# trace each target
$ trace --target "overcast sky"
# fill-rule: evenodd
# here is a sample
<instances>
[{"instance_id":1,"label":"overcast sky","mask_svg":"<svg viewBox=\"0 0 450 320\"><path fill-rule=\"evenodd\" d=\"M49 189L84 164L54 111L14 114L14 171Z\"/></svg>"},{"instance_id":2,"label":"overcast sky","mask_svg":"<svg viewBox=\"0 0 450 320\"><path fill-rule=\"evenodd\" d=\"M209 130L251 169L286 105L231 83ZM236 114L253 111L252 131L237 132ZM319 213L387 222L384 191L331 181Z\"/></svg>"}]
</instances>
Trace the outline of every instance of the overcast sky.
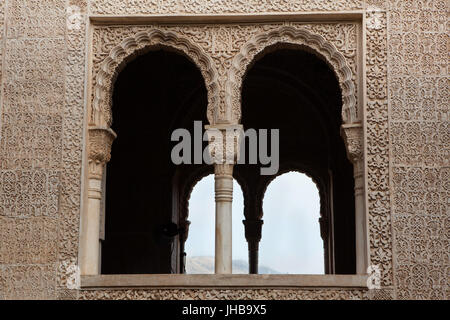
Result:
<instances>
[{"instance_id":1,"label":"overcast sky","mask_svg":"<svg viewBox=\"0 0 450 320\"><path fill-rule=\"evenodd\" d=\"M259 264L273 269L281 273L300 274L324 274L323 242L320 237L320 232L318 220L320 215L320 202L317 188L310 178L303 174L291 172L276 178L269 186L265 194L263 208L264 213L263 220L262 238L259 251ZM189 218L191 222L188 239L186 243L186 252L189 257L200 256L214 256L214 227L215 223L214 186L214 175L209 175L196 184L189 202ZM235 180L233 194L233 260L243 260L248 261L248 249L243 227L243 196L239 185Z\"/></svg>"}]
</instances>

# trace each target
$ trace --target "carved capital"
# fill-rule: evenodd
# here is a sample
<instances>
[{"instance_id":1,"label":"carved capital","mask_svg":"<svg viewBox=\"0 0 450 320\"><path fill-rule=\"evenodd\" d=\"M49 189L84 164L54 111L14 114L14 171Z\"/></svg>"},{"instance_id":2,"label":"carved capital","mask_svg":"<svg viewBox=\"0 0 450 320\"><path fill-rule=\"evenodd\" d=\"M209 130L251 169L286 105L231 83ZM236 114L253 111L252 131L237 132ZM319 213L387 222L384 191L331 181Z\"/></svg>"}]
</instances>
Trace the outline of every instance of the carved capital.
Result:
<instances>
[{"instance_id":1,"label":"carved capital","mask_svg":"<svg viewBox=\"0 0 450 320\"><path fill-rule=\"evenodd\" d=\"M99 162L105 164L110 160L111 154L110 154L112 143L116 137L116 135L112 129L105 127L93 127L89 129L89 161Z\"/></svg>"},{"instance_id":2,"label":"carved capital","mask_svg":"<svg viewBox=\"0 0 450 320\"><path fill-rule=\"evenodd\" d=\"M89 162L89 171L90 177L94 178L101 179L104 165L110 160L111 156L111 149L112 143L116 137L116 135L112 129L105 127L93 127L88 129L89 137L89 146L88 144L89 152L88 158Z\"/></svg>"},{"instance_id":3,"label":"carved capital","mask_svg":"<svg viewBox=\"0 0 450 320\"><path fill-rule=\"evenodd\" d=\"M354 164L358 165L363 160L364 156L364 152L363 129L361 124L345 124L341 126L341 134L344 140L345 145L347 150L347 154L350 161Z\"/></svg>"},{"instance_id":4,"label":"carved capital","mask_svg":"<svg viewBox=\"0 0 450 320\"><path fill-rule=\"evenodd\" d=\"M209 126L205 126L208 138L209 144L209 151L212 163L217 164L235 164L239 156L240 147L240 143L243 136L243 129L242 125L237 125L223 124L221 125Z\"/></svg>"}]
</instances>

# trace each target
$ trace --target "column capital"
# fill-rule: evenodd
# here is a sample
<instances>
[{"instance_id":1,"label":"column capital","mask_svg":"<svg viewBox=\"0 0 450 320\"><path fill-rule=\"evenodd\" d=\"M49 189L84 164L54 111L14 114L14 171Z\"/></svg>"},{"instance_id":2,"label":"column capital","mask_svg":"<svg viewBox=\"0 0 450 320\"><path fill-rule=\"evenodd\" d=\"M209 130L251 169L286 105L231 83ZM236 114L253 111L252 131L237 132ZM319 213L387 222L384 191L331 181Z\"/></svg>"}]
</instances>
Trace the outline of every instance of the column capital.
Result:
<instances>
[{"instance_id":1,"label":"column capital","mask_svg":"<svg viewBox=\"0 0 450 320\"><path fill-rule=\"evenodd\" d=\"M347 150L347 155L350 161L355 164L363 160L364 156L364 142L363 127L359 122L358 124L343 124L341 127L341 134L344 140L345 145Z\"/></svg>"},{"instance_id":2,"label":"column capital","mask_svg":"<svg viewBox=\"0 0 450 320\"><path fill-rule=\"evenodd\" d=\"M91 178L101 179L103 172L103 168L106 163L110 160L111 156L111 147L116 135L112 129L107 127L90 127L88 130L88 148L89 152L88 156L89 166L89 174Z\"/></svg>"},{"instance_id":3,"label":"column capital","mask_svg":"<svg viewBox=\"0 0 450 320\"><path fill-rule=\"evenodd\" d=\"M254 242L258 243L261 239L261 234L262 230L263 220L243 220L243 223L245 227L245 236L247 241L250 242Z\"/></svg>"},{"instance_id":4,"label":"column capital","mask_svg":"<svg viewBox=\"0 0 450 320\"><path fill-rule=\"evenodd\" d=\"M206 131L209 143L209 150L211 159L214 164L235 164L239 156L241 138L244 137L243 126L238 124L217 124L215 125L209 125L205 126Z\"/></svg>"},{"instance_id":5,"label":"column capital","mask_svg":"<svg viewBox=\"0 0 450 320\"><path fill-rule=\"evenodd\" d=\"M117 136L115 132L111 128L107 127L92 127L88 129L89 140L89 157L88 155L89 161L93 161L98 162L105 164L110 160L111 155L110 153L112 144L114 140Z\"/></svg>"}]
</instances>

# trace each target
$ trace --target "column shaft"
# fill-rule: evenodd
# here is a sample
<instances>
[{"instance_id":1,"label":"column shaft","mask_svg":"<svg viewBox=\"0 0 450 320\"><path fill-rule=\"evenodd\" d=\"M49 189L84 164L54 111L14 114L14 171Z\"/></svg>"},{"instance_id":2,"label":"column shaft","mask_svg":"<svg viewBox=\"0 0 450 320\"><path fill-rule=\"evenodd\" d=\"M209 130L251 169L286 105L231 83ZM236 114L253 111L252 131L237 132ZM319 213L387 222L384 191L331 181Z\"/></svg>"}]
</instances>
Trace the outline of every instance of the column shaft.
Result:
<instances>
[{"instance_id":1,"label":"column shaft","mask_svg":"<svg viewBox=\"0 0 450 320\"><path fill-rule=\"evenodd\" d=\"M258 274L258 268L259 262L258 264L259 250L259 242L248 242L249 254L249 273L252 274Z\"/></svg>"},{"instance_id":2,"label":"column shaft","mask_svg":"<svg viewBox=\"0 0 450 320\"><path fill-rule=\"evenodd\" d=\"M215 190L216 212L215 249L215 274L232 274L232 204L233 182L232 171L233 165L229 164L220 164L215 166Z\"/></svg>"},{"instance_id":3,"label":"column shaft","mask_svg":"<svg viewBox=\"0 0 450 320\"><path fill-rule=\"evenodd\" d=\"M367 250L366 246L367 242L366 238L367 236L365 212L364 182L364 173L363 168L364 164L362 160L360 160L354 163L354 170L355 192L355 214L356 258L356 270L357 274L365 274L367 271L367 263L366 259L367 255Z\"/></svg>"}]
</instances>

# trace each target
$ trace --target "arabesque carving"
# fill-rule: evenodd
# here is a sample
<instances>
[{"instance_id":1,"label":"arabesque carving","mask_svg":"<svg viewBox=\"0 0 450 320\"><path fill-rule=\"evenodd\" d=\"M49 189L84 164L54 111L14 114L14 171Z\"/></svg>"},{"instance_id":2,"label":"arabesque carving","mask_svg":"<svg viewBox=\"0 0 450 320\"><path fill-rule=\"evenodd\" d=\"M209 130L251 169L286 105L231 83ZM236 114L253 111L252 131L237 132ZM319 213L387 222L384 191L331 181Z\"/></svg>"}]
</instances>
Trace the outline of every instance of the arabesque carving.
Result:
<instances>
[{"instance_id":1,"label":"arabesque carving","mask_svg":"<svg viewBox=\"0 0 450 320\"><path fill-rule=\"evenodd\" d=\"M123 40L111 49L108 56L103 61L96 76L93 96L94 94L90 116L90 124L100 126L110 126L112 123L111 98L114 82L117 75L125 65L128 62L136 56L150 50L160 47L165 47L174 50L178 50L182 52L198 66L204 78L206 87L208 92L208 110L217 110L219 101L219 89L217 77L217 73L211 58L204 53L203 50L188 39L173 32L166 32L156 29L146 32L139 32L134 35ZM214 116L211 111L208 115L209 122L214 124Z\"/></svg>"},{"instance_id":2,"label":"arabesque carving","mask_svg":"<svg viewBox=\"0 0 450 320\"><path fill-rule=\"evenodd\" d=\"M270 1L260 0L217 0L197 1L175 0L142 0L138 1L128 0L121 1L109 0L93 0L92 5L93 14L212 14L235 13L282 12L317 11L333 11L362 9L364 1L360 0L347 0L333 1L311 0L298 0L294 1L284 0L274 0Z\"/></svg>"},{"instance_id":3,"label":"arabesque carving","mask_svg":"<svg viewBox=\"0 0 450 320\"><path fill-rule=\"evenodd\" d=\"M357 100L355 95L356 91L352 71L347 64L346 59L336 48L335 46L327 41L320 35L314 34L307 30L297 29L291 26L285 26L274 30L261 32L248 41L241 49L239 53L234 57L229 71L225 88L225 101L227 112L227 118L232 122L239 122L241 115L241 105L240 100L243 80L246 72L254 61L260 55L268 48L273 46L277 47L281 47L285 45L296 45L311 50L327 62L335 72L339 80L342 93L342 117L344 123L352 123L357 121Z\"/></svg>"}]
</instances>

